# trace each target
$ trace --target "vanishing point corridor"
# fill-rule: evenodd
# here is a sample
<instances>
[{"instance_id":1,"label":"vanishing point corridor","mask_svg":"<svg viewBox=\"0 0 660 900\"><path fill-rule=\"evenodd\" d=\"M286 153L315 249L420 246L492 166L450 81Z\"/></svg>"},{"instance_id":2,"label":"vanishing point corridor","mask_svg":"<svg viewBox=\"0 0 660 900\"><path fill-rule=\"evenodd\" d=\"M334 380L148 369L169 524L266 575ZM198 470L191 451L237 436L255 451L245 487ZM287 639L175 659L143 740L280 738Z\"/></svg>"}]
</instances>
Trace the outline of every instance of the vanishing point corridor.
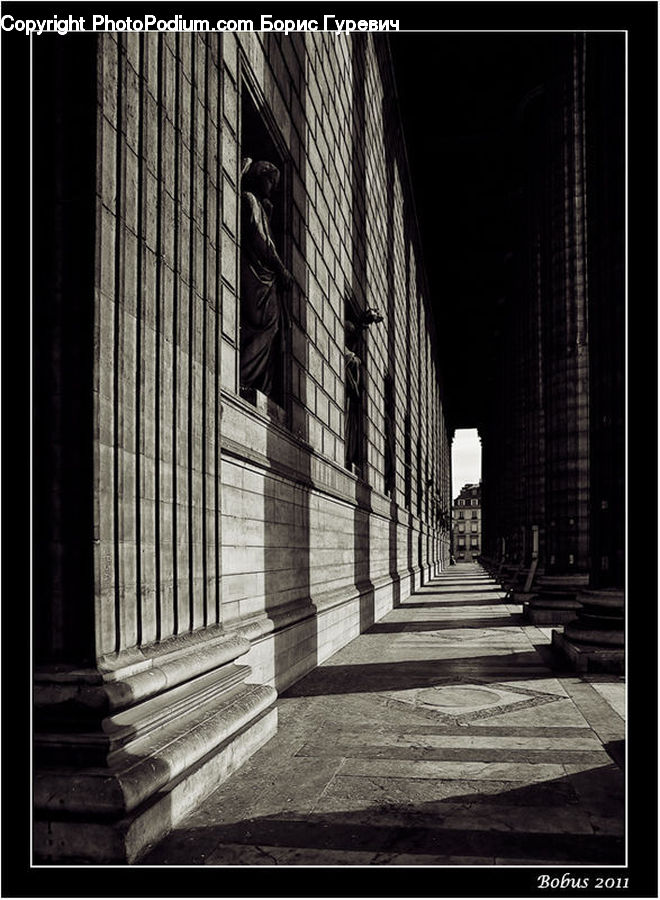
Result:
<instances>
[{"instance_id":1,"label":"vanishing point corridor","mask_svg":"<svg viewBox=\"0 0 660 900\"><path fill-rule=\"evenodd\" d=\"M141 861L143 865L469 865L621 865L624 860L624 684L621 675L577 675L559 669L549 649L551 629L523 624L520 605L512 605L503 589L476 563L450 567L283 694L278 702L279 732Z\"/></svg>"},{"instance_id":2,"label":"vanishing point corridor","mask_svg":"<svg viewBox=\"0 0 660 900\"><path fill-rule=\"evenodd\" d=\"M32 239L31 513L29 634L31 639L30 877L52 892L53 867L111 866L143 898L154 888L151 868L162 868L169 897L177 868L194 868L194 892L206 878L210 897L227 891L213 867L261 867L269 889L285 868L377 866L389 897L397 878L409 896L406 867L445 867L518 896L544 888L527 869L552 866L573 879L572 867L615 868L594 891L651 891L627 870L651 863L634 831L650 827L629 811L648 802L654 740L634 704L650 704L649 651L636 652L635 628L653 642L653 592L628 590L627 505L627 11L602 31L567 4L566 28L481 30L466 4L442 4L437 24L418 30L409 17L364 20L369 28L266 27L255 16L238 28L182 27L179 18L147 30L120 18L110 28L42 34L33 46L15 27L3 41L30 49L17 71L29 72ZM462 432L472 432L479 468L467 474L457 462ZM633 32L630 46L658 30L656 22ZM448 895L445 880L430 883L435 894Z\"/></svg>"}]
</instances>

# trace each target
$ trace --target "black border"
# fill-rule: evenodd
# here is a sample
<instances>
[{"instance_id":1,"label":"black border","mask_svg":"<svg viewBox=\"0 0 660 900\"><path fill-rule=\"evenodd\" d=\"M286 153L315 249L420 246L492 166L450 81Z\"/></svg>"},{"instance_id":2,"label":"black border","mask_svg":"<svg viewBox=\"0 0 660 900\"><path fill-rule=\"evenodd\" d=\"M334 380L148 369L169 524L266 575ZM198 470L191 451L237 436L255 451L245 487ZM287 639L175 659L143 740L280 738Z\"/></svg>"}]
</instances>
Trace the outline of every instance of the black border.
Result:
<instances>
[{"instance_id":1,"label":"black border","mask_svg":"<svg viewBox=\"0 0 660 900\"><path fill-rule=\"evenodd\" d=\"M321 18L325 12L340 18L399 18L403 30L628 30L629 219L628 224L629 358L629 523L641 515L645 523L643 544L636 544L629 565L629 735L632 754L629 763L629 867L609 870L612 875L630 877L629 891L537 891L536 876L548 870L554 877L564 869L478 867L466 869L328 868L245 868L30 867L30 812L25 794L30 791L29 646L29 382L29 43L22 34L1 33L2 115L2 187L3 387L4 570L3 673L2 697L4 709L2 843L2 897L279 897L447 897L614 896L657 897L657 417L657 4L652 0L637 2L503 2L345 3L299 3L186 4L109 4L4 2L0 14L26 18L102 13L137 16L149 12L193 16ZM570 869L578 875L607 874L606 868Z\"/></svg>"}]
</instances>

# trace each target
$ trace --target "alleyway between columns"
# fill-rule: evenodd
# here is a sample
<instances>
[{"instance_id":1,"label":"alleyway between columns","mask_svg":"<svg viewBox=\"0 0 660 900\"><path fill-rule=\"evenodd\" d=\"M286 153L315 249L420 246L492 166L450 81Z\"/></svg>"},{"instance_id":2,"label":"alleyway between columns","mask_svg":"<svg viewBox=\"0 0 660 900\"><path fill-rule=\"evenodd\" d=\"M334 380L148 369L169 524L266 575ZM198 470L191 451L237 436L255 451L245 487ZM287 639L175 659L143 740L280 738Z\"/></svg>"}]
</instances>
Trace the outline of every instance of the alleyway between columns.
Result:
<instances>
[{"instance_id":1,"label":"alleyway between columns","mask_svg":"<svg viewBox=\"0 0 660 900\"><path fill-rule=\"evenodd\" d=\"M509 865L622 864L624 860L624 685L621 676L578 676L560 668L549 650L551 630L523 624L520 606L512 605L499 585L475 563L454 566L428 584L281 696L278 734L140 862L151 865L346 865Z\"/></svg>"}]
</instances>

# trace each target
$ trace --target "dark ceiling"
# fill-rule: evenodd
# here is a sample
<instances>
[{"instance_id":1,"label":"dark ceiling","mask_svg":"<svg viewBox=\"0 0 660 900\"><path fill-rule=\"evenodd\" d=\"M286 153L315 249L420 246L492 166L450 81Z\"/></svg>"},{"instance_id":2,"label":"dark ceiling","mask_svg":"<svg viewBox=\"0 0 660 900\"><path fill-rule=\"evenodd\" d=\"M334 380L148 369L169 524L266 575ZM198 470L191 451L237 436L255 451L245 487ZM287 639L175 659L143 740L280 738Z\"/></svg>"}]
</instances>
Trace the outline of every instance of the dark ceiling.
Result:
<instances>
[{"instance_id":1,"label":"dark ceiling","mask_svg":"<svg viewBox=\"0 0 660 900\"><path fill-rule=\"evenodd\" d=\"M559 43L568 39L564 33L472 33L418 32L392 35L390 41L416 205L445 376L447 410L453 427L476 427L481 419L498 306L507 290L507 263L515 249L512 207L519 180L514 124L518 103L547 75Z\"/></svg>"}]
</instances>

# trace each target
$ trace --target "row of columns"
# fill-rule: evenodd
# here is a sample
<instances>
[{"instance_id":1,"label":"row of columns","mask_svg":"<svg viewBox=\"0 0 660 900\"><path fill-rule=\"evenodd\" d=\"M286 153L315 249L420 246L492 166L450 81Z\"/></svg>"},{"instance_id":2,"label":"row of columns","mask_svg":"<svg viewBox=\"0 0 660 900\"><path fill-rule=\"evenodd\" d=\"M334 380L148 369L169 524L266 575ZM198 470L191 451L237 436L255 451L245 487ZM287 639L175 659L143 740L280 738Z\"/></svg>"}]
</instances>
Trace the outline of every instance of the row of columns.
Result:
<instances>
[{"instance_id":1,"label":"row of columns","mask_svg":"<svg viewBox=\"0 0 660 900\"><path fill-rule=\"evenodd\" d=\"M499 307L499 338L495 343L496 371L486 419L480 426L483 443L484 521L484 555L523 600L528 622L566 626L562 635L556 632L553 643L577 669L607 668L622 672L624 640L624 465L625 426L624 411L625 294L624 285L624 46L618 35L572 34L557 43L555 59L548 62L549 77L526 96L519 107L516 126L521 178L513 197L517 227L514 251L507 263L506 292Z\"/></svg>"}]
</instances>

